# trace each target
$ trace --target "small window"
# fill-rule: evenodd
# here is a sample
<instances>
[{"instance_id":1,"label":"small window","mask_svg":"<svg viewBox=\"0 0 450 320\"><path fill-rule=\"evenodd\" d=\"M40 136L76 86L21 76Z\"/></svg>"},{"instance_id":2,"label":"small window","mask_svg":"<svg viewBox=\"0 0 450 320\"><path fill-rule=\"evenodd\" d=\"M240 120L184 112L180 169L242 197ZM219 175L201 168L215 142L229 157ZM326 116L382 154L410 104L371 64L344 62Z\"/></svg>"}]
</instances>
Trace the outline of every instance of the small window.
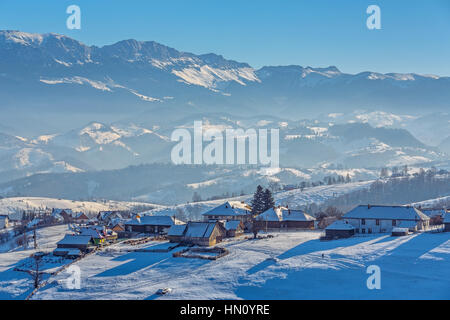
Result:
<instances>
[{"instance_id":1,"label":"small window","mask_svg":"<svg viewBox=\"0 0 450 320\"><path fill-rule=\"evenodd\" d=\"M378 219L376 219L376 225L379 226L380 224L380 220Z\"/></svg>"},{"instance_id":2,"label":"small window","mask_svg":"<svg viewBox=\"0 0 450 320\"><path fill-rule=\"evenodd\" d=\"M396 226L396 220L392 220L392 226Z\"/></svg>"},{"instance_id":3,"label":"small window","mask_svg":"<svg viewBox=\"0 0 450 320\"><path fill-rule=\"evenodd\" d=\"M362 225L363 225L367 224L366 223L365 219L362 219L362 223L361 221Z\"/></svg>"},{"instance_id":4,"label":"small window","mask_svg":"<svg viewBox=\"0 0 450 320\"><path fill-rule=\"evenodd\" d=\"M362 231L363 234L365 234L366 229L363 228Z\"/></svg>"}]
</instances>

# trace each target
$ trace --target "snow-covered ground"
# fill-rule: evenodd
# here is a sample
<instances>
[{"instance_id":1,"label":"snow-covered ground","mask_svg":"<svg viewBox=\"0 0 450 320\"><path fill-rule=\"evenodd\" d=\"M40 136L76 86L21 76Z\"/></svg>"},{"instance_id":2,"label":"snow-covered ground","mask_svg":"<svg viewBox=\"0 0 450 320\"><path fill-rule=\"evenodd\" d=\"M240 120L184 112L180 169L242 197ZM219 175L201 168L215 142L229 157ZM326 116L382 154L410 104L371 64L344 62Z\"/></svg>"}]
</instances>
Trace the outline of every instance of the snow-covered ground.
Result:
<instances>
[{"instance_id":1,"label":"snow-covered ground","mask_svg":"<svg viewBox=\"0 0 450 320\"><path fill-rule=\"evenodd\" d=\"M3 244L0 248L0 276L0 299L25 299L28 294L33 290L33 285L31 276L24 272L14 271L14 268L29 269L30 261L29 257L37 251L49 252L56 248L56 243L63 238L66 233L71 233L66 224L60 226L50 227L37 230L37 242L38 246L37 250L33 249L33 242L31 239L28 249L18 248L17 247L12 249ZM44 272L54 271L69 261L64 261L60 259L56 259L53 261L47 261L43 266Z\"/></svg>"},{"instance_id":2,"label":"snow-covered ground","mask_svg":"<svg viewBox=\"0 0 450 320\"><path fill-rule=\"evenodd\" d=\"M250 240L234 240L220 244L229 250L230 254L215 261L172 257L172 253L128 252L132 249L163 246L168 244L154 242L135 247L117 244L104 251L87 257L77 264L81 270L81 290L68 290L61 284L68 275L63 273L51 278L50 283L35 295L34 299L450 299L450 275L447 271L450 265L450 233L430 233L416 234L403 237L392 237L388 235L376 235L324 242L319 240L320 233L316 231L309 232L276 233L272 239ZM369 276L366 272L369 265L378 265L381 270L381 290L368 290L366 283ZM157 290L166 287L174 289L168 296L155 296Z\"/></svg>"},{"instance_id":3,"label":"snow-covered ground","mask_svg":"<svg viewBox=\"0 0 450 320\"><path fill-rule=\"evenodd\" d=\"M8 198L0 199L0 214L12 214L17 212L21 212L25 210L42 210L55 208L70 209L77 211L97 213L100 211L117 210L130 210L134 207L141 207L145 206L158 208L159 206L154 204L137 202L130 202L110 201L112 200L95 202L58 199L39 197L15 197L13 198Z\"/></svg>"}]
</instances>

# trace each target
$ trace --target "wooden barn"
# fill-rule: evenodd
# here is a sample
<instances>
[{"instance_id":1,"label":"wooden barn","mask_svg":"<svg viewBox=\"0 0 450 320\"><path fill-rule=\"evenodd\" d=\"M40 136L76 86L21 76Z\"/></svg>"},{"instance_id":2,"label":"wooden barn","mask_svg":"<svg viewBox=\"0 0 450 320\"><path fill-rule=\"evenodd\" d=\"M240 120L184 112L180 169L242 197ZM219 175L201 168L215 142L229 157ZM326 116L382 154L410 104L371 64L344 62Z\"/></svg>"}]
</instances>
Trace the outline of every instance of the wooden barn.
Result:
<instances>
[{"instance_id":1,"label":"wooden barn","mask_svg":"<svg viewBox=\"0 0 450 320\"><path fill-rule=\"evenodd\" d=\"M222 239L226 237L226 231L222 225L222 224L216 221L217 222L189 222L186 226L182 240L183 243L192 244L202 246L213 246L222 241Z\"/></svg>"},{"instance_id":2,"label":"wooden barn","mask_svg":"<svg viewBox=\"0 0 450 320\"><path fill-rule=\"evenodd\" d=\"M142 216L142 217L138 215L134 218L125 222L125 227L126 231L131 232L139 233L156 234L162 235L167 234L168 230L174 225L183 224L183 222L173 217L169 216Z\"/></svg>"},{"instance_id":3,"label":"wooden barn","mask_svg":"<svg viewBox=\"0 0 450 320\"><path fill-rule=\"evenodd\" d=\"M263 230L272 230L281 229L285 230L306 229L314 229L316 219L308 214L301 210L295 210L283 207L276 207L268 210L256 217L256 225L258 229Z\"/></svg>"},{"instance_id":4,"label":"wooden barn","mask_svg":"<svg viewBox=\"0 0 450 320\"><path fill-rule=\"evenodd\" d=\"M85 213L81 212L77 212L73 214L73 221L76 223L80 224L84 224L88 223L90 219L89 218Z\"/></svg>"},{"instance_id":5,"label":"wooden barn","mask_svg":"<svg viewBox=\"0 0 450 320\"><path fill-rule=\"evenodd\" d=\"M226 237L233 238L231 237L236 237L240 236L244 234L245 226L243 222L239 220L230 220L232 221L227 221L223 223L223 225L226 231Z\"/></svg>"},{"instance_id":6,"label":"wooden barn","mask_svg":"<svg viewBox=\"0 0 450 320\"><path fill-rule=\"evenodd\" d=\"M94 242L91 236L87 235L66 235L64 238L57 243L57 248L72 249L78 249L82 252L88 252L90 248L94 246Z\"/></svg>"},{"instance_id":7,"label":"wooden barn","mask_svg":"<svg viewBox=\"0 0 450 320\"><path fill-rule=\"evenodd\" d=\"M186 224L182 225L173 225L169 230L167 236L167 237L171 243L172 242L178 243L183 242L183 237L184 237L187 226Z\"/></svg>"},{"instance_id":8,"label":"wooden barn","mask_svg":"<svg viewBox=\"0 0 450 320\"><path fill-rule=\"evenodd\" d=\"M71 209L59 209L55 208L53 209L52 210L52 215L54 218L59 220L61 218L63 219L64 223L71 223L73 220L73 213Z\"/></svg>"},{"instance_id":9,"label":"wooden barn","mask_svg":"<svg viewBox=\"0 0 450 320\"><path fill-rule=\"evenodd\" d=\"M354 235L355 233L355 228L350 224L345 221L339 220L338 220L327 227L326 226L325 232L326 238L330 239L343 238L348 238Z\"/></svg>"}]
</instances>

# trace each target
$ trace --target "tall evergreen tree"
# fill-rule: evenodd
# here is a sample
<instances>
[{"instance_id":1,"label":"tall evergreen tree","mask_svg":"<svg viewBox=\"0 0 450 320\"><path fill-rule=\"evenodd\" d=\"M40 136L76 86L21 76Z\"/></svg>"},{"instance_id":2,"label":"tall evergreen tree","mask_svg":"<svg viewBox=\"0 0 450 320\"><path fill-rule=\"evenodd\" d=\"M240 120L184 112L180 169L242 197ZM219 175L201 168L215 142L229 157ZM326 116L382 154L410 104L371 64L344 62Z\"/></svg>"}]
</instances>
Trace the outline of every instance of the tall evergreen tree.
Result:
<instances>
[{"instance_id":1,"label":"tall evergreen tree","mask_svg":"<svg viewBox=\"0 0 450 320\"><path fill-rule=\"evenodd\" d=\"M260 213L264 212L265 207L264 202L264 191L262 186L258 185L256 192L254 194L253 198L251 202L252 208L252 214L255 215L262 214Z\"/></svg>"},{"instance_id":2,"label":"tall evergreen tree","mask_svg":"<svg viewBox=\"0 0 450 320\"><path fill-rule=\"evenodd\" d=\"M274 207L275 206L275 202L273 196L272 197L272 192L268 189L267 188L264 192L263 197L264 208L263 212L269 209Z\"/></svg>"}]
</instances>

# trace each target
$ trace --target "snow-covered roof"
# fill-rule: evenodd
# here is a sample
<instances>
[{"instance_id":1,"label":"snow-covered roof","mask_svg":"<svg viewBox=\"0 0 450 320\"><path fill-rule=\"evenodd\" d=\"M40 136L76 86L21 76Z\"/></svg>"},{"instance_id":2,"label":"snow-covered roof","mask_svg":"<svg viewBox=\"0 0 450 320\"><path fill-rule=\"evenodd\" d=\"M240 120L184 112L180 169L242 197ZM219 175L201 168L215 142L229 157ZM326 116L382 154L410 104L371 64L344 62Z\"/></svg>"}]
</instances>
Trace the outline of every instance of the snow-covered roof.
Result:
<instances>
[{"instance_id":1,"label":"snow-covered roof","mask_svg":"<svg viewBox=\"0 0 450 320\"><path fill-rule=\"evenodd\" d=\"M81 235L66 235L63 239L58 242L57 244L66 245L84 245L88 244L91 240L92 238L91 236Z\"/></svg>"},{"instance_id":2,"label":"snow-covered roof","mask_svg":"<svg viewBox=\"0 0 450 320\"><path fill-rule=\"evenodd\" d=\"M420 211L429 217L438 216L444 216L446 211L445 209L419 209Z\"/></svg>"},{"instance_id":3,"label":"snow-covered roof","mask_svg":"<svg viewBox=\"0 0 450 320\"><path fill-rule=\"evenodd\" d=\"M35 218L27 224L27 228L31 228L39 224L42 220L38 218Z\"/></svg>"},{"instance_id":4,"label":"snow-covered roof","mask_svg":"<svg viewBox=\"0 0 450 320\"><path fill-rule=\"evenodd\" d=\"M271 208L262 213L256 217L257 220L262 221L282 221L282 212L281 208L277 208Z\"/></svg>"},{"instance_id":5,"label":"snow-covered roof","mask_svg":"<svg viewBox=\"0 0 450 320\"><path fill-rule=\"evenodd\" d=\"M90 236L95 239L100 239L104 237L98 230L90 228L81 228L80 233L80 235L86 236Z\"/></svg>"},{"instance_id":6,"label":"snow-covered roof","mask_svg":"<svg viewBox=\"0 0 450 320\"><path fill-rule=\"evenodd\" d=\"M72 213L72 217L76 219L80 218L84 216L87 217L83 212L74 212L76 213Z\"/></svg>"},{"instance_id":7,"label":"snow-covered roof","mask_svg":"<svg viewBox=\"0 0 450 320\"><path fill-rule=\"evenodd\" d=\"M317 219L307 214L303 211L299 210L294 210L282 207L278 207L276 208L271 208L259 215L256 219L262 221L313 221Z\"/></svg>"},{"instance_id":8,"label":"snow-covered roof","mask_svg":"<svg viewBox=\"0 0 450 320\"><path fill-rule=\"evenodd\" d=\"M239 220L233 220L225 222L224 226L227 231L234 230L236 230L238 228L241 223L241 221Z\"/></svg>"},{"instance_id":9,"label":"snow-covered roof","mask_svg":"<svg viewBox=\"0 0 450 320\"><path fill-rule=\"evenodd\" d=\"M315 218L307 214L303 211L299 210L283 209L282 208L282 213L283 221L312 221L316 220Z\"/></svg>"},{"instance_id":10,"label":"snow-covered roof","mask_svg":"<svg viewBox=\"0 0 450 320\"><path fill-rule=\"evenodd\" d=\"M409 231L409 229L408 228L404 228L396 227L392 229L392 232L404 232L408 233Z\"/></svg>"},{"instance_id":11,"label":"snow-covered roof","mask_svg":"<svg viewBox=\"0 0 450 320\"><path fill-rule=\"evenodd\" d=\"M187 226L187 230L185 234L186 237L199 238L209 238L211 235L216 225L216 223L212 222L189 222Z\"/></svg>"},{"instance_id":12,"label":"snow-covered roof","mask_svg":"<svg viewBox=\"0 0 450 320\"><path fill-rule=\"evenodd\" d=\"M444 223L450 223L450 212L446 212L445 216L444 217Z\"/></svg>"},{"instance_id":13,"label":"snow-covered roof","mask_svg":"<svg viewBox=\"0 0 450 320\"><path fill-rule=\"evenodd\" d=\"M344 215L343 218L371 219L401 220L429 220L429 218L419 210L413 207L409 206L384 206L360 205L354 209Z\"/></svg>"},{"instance_id":14,"label":"snow-covered roof","mask_svg":"<svg viewBox=\"0 0 450 320\"><path fill-rule=\"evenodd\" d=\"M56 253L60 252L71 256L77 256L81 255L81 251L79 249L75 248L57 248L52 252Z\"/></svg>"},{"instance_id":15,"label":"snow-covered roof","mask_svg":"<svg viewBox=\"0 0 450 320\"><path fill-rule=\"evenodd\" d=\"M182 236L184 234L187 225L174 225L172 226L171 226L168 232L168 236Z\"/></svg>"},{"instance_id":16,"label":"snow-covered roof","mask_svg":"<svg viewBox=\"0 0 450 320\"><path fill-rule=\"evenodd\" d=\"M58 214L58 215L62 213L63 211L66 212L66 213L71 215L72 213L72 209L65 209L53 208L52 210L52 214Z\"/></svg>"},{"instance_id":17,"label":"snow-covered roof","mask_svg":"<svg viewBox=\"0 0 450 320\"><path fill-rule=\"evenodd\" d=\"M182 222L170 216L157 216L145 215L147 216L136 217L125 222L126 225L148 225L167 226L172 226L176 224L182 224Z\"/></svg>"},{"instance_id":18,"label":"snow-covered roof","mask_svg":"<svg viewBox=\"0 0 450 320\"><path fill-rule=\"evenodd\" d=\"M251 207L248 205L244 203L237 201L228 201L223 204L219 206L214 208L207 212L202 215L207 216L242 216L249 215L251 212Z\"/></svg>"},{"instance_id":19,"label":"snow-covered roof","mask_svg":"<svg viewBox=\"0 0 450 320\"><path fill-rule=\"evenodd\" d=\"M347 223L346 222L341 220L338 220L336 221L327 227L326 228L325 230L353 230L354 228L351 224Z\"/></svg>"}]
</instances>

